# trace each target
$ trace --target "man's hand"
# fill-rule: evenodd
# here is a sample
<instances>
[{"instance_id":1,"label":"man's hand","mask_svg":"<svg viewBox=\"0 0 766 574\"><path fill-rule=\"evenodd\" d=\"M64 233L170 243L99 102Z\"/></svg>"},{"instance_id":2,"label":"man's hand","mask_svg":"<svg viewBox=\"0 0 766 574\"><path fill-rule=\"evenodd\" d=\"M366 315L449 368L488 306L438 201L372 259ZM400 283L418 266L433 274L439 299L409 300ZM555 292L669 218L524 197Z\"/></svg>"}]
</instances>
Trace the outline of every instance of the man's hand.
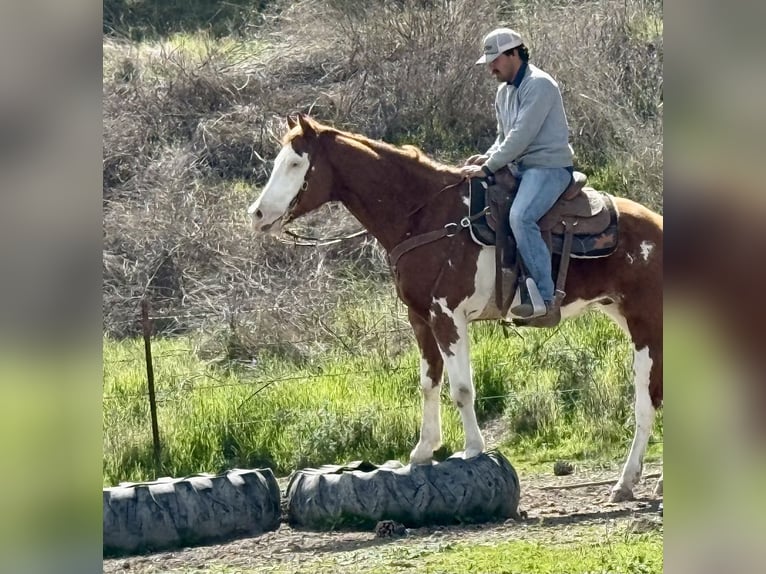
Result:
<instances>
[{"instance_id":1,"label":"man's hand","mask_svg":"<svg viewBox=\"0 0 766 574\"><path fill-rule=\"evenodd\" d=\"M464 177L473 178L478 177L483 178L487 178L487 173L482 169L481 165L466 165L461 168L460 172Z\"/></svg>"},{"instance_id":2,"label":"man's hand","mask_svg":"<svg viewBox=\"0 0 766 574\"><path fill-rule=\"evenodd\" d=\"M486 162L489 156L480 154L477 154L470 157L466 160L464 164L465 166L476 165L480 165Z\"/></svg>"}]
</instances>

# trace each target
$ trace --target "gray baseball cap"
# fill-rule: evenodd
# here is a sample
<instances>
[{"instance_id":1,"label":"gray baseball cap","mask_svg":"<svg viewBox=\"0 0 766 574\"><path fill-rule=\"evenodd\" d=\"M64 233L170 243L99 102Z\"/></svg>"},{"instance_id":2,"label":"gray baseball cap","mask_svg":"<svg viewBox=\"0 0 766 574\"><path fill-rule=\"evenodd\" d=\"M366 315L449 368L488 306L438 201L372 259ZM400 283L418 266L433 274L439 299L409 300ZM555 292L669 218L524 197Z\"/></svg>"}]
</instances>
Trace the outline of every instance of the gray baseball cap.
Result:
<instances>
[{"instance_id":1,"label":"gray baseball cap","mask_svg":"<svg viewBox=\"0 0 766 574\"><path fill-rule=\"evenodd\" d=\"M496 59L499 55L505 51L519 46L523 44L522 36L510 28L498 28L486 35L483 41L483 56L476 61L476 64L482 64L491 62Z\"/></svg>"}]
</instances>

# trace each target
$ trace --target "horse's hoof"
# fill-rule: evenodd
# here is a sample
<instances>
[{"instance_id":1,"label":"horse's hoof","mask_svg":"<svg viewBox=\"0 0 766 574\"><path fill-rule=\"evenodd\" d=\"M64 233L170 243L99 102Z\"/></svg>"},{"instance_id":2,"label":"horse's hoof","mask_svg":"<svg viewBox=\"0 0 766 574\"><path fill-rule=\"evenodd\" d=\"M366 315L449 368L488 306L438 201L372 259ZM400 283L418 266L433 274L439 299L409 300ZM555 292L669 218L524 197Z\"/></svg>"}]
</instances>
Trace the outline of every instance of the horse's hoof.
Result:
<instances>
[{"instance_id":1,"label":"horse's hoof","mask_svg":"<svg viewBox=\"0 0 766 574\"><path fill-rule=\"evenodd\" d=\"M409 461L411 465L416 465L431 464L433 457L433 451L429 451L425 452L421 449L416 448L411 452L410 456Z\"/></svg>"},{"instance_id":2,"label":"horse's hoof","mask_svg":"<svg viewBox=\"0 0 766 574\"><path fill-rule=\"evenodd\" d=\"M462 458L467 459L473 458L480 455L483 451L483 449L471 448L467 448L466 450L461 453L462 454Z\"/></svg>"},{"instance_id":3,"label":"horse's hoof","mask_svg":"<svg viewBox=\"0 0 766 574\"><path fill-rule=\"evenodd\" d=\"M467 449L463 451L457 451L451 454L447 459L457 459L468 460L476 457L484 453L484 450Z\"/></svg>"},{"instance_id":4,"label":"horse's hoof","mask_svg":"<svg viewBox=\"0 0 766 574\"><path fill-rule=\"evenodd\" d=\"M616 503L634 500L634 496L632 490L623 486L616 485L612 490L609 498L610 502Z\"/></svg>"},{"instance_id":5,"label":"horse's hoof","mask_svg":"<svg viewBox=\"0 0 766 574\"><path fill-rule=\"evenodd\" d=\"M467 455L467 451L456 451L447 458L452 459L464 459L462 460L468 459L473 457ZM475 456L477 455L472 455Z\"/></svg>"}]
</instances>

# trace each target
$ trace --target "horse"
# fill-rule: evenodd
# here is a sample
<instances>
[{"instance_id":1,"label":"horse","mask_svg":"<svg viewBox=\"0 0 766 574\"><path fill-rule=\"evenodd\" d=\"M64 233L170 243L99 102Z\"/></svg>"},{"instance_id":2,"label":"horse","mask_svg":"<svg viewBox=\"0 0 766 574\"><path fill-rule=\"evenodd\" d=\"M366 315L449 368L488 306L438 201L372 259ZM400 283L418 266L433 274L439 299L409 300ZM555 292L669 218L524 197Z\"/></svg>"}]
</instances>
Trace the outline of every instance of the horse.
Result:
<instances>
[{"instance_id":1,"label":"horse","mask_svg":"<svg viewBox=\"0 0 766 574\"><path fill-rule=\"evenodd\" d=\"M458 168L434 161L413 145L398 146L331 127L305 114L287 117L288 128L266 185L247 210L254 232L277 234L289 223L329 202L341 202L390 255L412 238L426 238L399 256L393 274L398 297L404 302L420 353L420 381L422 396L422 420L419 439L409 456L410 464L429 464L442 441L439 399L444 367L448 372L450 396L461 416L465 438L464 450L456 455L469 459L485 451L485 443L477 421L474 405L475 395L469 349L468 324L474 320L506 320L491 303L495 289L495 247L478 244L466 230L469 194ZM632 444L620 476L609 495L616 502L633 499L633 489L641 477L644 456L656 412L663 400L662 277L663 217L629 198L613 197L619 216L619 236L615 251L607 257L571 259L561 309L562 321L593 307L603 310L630 337L634 350L635 428ZM662 475L655 486L655 496L662 494Z\"/></svg>"}]
</instances>

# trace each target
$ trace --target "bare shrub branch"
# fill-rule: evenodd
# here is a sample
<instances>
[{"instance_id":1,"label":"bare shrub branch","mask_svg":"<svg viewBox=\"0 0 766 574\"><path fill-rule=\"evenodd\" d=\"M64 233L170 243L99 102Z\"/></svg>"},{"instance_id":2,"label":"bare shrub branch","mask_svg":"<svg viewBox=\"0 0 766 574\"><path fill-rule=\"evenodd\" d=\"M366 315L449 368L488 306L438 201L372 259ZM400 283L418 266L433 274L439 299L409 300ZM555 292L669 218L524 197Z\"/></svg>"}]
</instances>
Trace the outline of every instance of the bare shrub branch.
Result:
<instances>
[{"instance_id":1,"label":"bare shrub branch","mask_svg":"<svg viewBox=\"0 0 766 574\"><path fill-rule=\"evenodd\" d=\"M173 317L156 324L162 333L175 333L204 328L211 338L205 353L243 360L264 339L327 337L328 317L365 288L391 294L388 272L380 247L370 237L318 248L300 248L251 235L244 211L267 179L289 113L303 110L339 127L402 144L416 144L441 161L455 161L488 147L494 137L494 81L482 66L475 65L483 35L495 25L508 24L526 36L533 62L553 74L562 85L578 166L610 186L609 190L662 208L662 3L654 0L528 1L510 4L484 0L377 1L307 0L275 3L255 16L242 37L216 40L201 34L179 41L134 43L108 38L104 40L104 187L104 329L120 338L138 333L136 318L141 297L149 296L155 314ZM293 224L302 235L337 236L358 230L358 224L344 208L332 204Z\"/></svg>"}]
</instances>

